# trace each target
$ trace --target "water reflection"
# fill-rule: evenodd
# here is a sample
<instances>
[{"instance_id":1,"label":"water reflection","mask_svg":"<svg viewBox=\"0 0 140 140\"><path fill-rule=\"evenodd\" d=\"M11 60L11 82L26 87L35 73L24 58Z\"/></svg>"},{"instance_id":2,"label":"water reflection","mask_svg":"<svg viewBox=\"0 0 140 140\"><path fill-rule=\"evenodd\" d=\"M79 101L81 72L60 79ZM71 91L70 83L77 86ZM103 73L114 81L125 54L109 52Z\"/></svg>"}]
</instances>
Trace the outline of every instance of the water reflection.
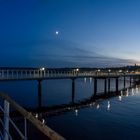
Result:
<instances>
[{"instance_id":1,"label":"water reflection","mask_svg":"<svg viewBox=\"0 0 140 140\"><path fill-rule=\"evenodd\" d=\"M90 85L92 82L92 77L90 77Z\"/></svg>"},{"instance_id":2,"label":"water reflection","mask_svg":"<svg viewBox=\"0 0 140 140\"><path fill-rule=\"evenodd\" d=\"M84 78L84 82L86 83L87 82L87 78Z\"/></svg>"},{"instance_id":3,"label":"water reflection","mask_svg":"<svg viewBox=\"0 0 140 140\"><path fill-rule=\"evenodd\" d=\"M129 93L128 88L126 91L126 97L128 97Z\"/></svg>"},{"instance_id":4,"label":"water reflection","mask_svg":"<svg viewBox=\"0 0 140 140\"><path fill-rule=\"evenodd\" d=\"M136 93L139 93L139 90L137 86L136 87Z\"/></svg>"},{"instance_id":5,"label":"water reflection","mask_svg":"<svg viewBox=\"0 0 140 140\"><path fill-rule=\"evenodd\" d=\"M93 107L95 104L95 102L93 102L88 105L91 107Z\"/></svg>"},{"instance_id":6,"label":"water reflection","mask_svg":"<svg viewBox=\"0 0 140 140\"><path fill-rule=\"evenodd\" d=\"M78 116L78 109L75 109L75 115Z\"/></svg>"},{"instance_id":7,"label":"water reflection","mask_svg":"<svg viewBox=\"0 0 140 140\"><path fill-rule=\"evenodd\" d=\"M134 94L134 89L132 87L131 92L132 97Z\"/></svg>"},{"instance_id":8,"label":"water reflection","mask_svg":"<svg viewBox=\"0 0 140 140\"><path fill-rule=\"evenodd\" d=\"M108 101L107 104L107 110L110 110L111 106L110 101Z\"/></svg>"},{"instance_id":9,"label":"water reflection","mask_svg":"<svg viewBox=\"0 0 140 140\"><path fill-rule=\"evenodd\" d=\"M96 109L99 109L100 107L99 103L98 105L97 103Z\"/></svg>"},{"instance_id":10,"label":"water reflection","mask_svg":"<svg viewBox=\"0 0 140 140\"><path fill-rule=\"evenodd\" d=\"M122 96L119 95L119 101L122 101Z\"/></svg>"}]
</instances>

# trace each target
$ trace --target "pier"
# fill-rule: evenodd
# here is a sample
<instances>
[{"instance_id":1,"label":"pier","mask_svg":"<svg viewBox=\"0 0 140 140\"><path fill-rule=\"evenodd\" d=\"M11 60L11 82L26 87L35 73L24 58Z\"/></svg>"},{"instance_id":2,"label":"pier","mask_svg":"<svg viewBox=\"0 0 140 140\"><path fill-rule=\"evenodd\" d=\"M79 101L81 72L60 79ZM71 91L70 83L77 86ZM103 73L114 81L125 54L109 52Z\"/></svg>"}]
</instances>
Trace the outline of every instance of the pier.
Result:
<instances>
[{"instance_id":1,"label":"pier","mask_svg":"<svg viewBox=\"0 0 140 140\"><path fill-rule=\"evenodd\" d=\"M37 81L38 91L38 107L41 108L42 106L42 81L44 80L71 79L72 95L72 101L74 104L75 90L75 80L81 78L91 78L94 80L93 85L93 96L96 97L97 93L98 84L98 80L100 79L104 80L104 94L111 92L111 86L110 81L111 79L115 79L116 94L117 93L119 92L119 79L121 78L123 81L123 89L127 88L126 87L126 79L128 80L129 78L130 88L132 84L132 80L134 81L138 80L139 82L140 72L135 73L130 71L114 70L109 69L107 70L99 70L84 71L77 68L78 69L68 69L64 70L58 69L37 68L0 68L0 80L1 82L12 81L22 81L33 80Z\"/></svg>"}]
</instances>

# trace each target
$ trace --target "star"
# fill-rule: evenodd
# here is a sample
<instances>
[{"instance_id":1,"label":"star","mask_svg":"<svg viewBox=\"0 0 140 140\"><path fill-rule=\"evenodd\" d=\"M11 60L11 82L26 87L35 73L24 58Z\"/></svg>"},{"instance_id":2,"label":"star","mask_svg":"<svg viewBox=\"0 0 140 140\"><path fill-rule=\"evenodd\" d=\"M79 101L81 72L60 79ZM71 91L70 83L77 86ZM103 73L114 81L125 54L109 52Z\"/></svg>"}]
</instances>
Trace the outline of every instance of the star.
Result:
<instances>
[{"instance_id":1,"label":"star","mask_svg":"<svg viewBox=\"0 0 140 140\"><path fill-rule=\"evenodd\" d=\"M56 31L55 34L58 35L59 33L59 31Z\"/></svg>"}]
</instances>

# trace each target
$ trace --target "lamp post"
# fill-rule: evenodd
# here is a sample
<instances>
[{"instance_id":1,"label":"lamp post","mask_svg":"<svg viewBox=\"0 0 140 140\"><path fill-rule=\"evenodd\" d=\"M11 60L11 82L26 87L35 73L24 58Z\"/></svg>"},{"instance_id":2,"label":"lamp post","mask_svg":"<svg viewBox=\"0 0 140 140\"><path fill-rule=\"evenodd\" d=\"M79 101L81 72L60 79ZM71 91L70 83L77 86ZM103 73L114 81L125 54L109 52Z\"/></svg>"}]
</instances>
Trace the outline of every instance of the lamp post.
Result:
<instances>
[{"instance_id":1,"label":"lamp post","mask_svg":"<svg viewBox=\"0 0 140 140\"><path fill-rule=\"evenodd\" d=\"M40 69L40 74L41 76L45 76L45 68L43 67L41 68Z\"/></svg>"},{"instance_id":2,"label":"lamp post","mask_svg":"<svg viewBox=\"0 0 140 140\"><path fill-rule=\"evenodd\" d=\"M99 68L97 71L97 74L98 76L101 70Z\"/></svg>"},{"instance_id":3,"label":"lamp post","mask_svg":"<svg viewBox=\"0 0 140 140\"><path fill-rule=\"evenodd\" d=\"M111 70L109 68L108 73L108 77L110 74Z\"/></svg>"},{"instance_id":4,"label":"lamp post","mask_svg":"<svg viewBox=\"0 0 140 140\"><path fill-rule=\"evenodd\" d=\"M77 77L78 75L79 69L77 67L76 72Z\"/></svg>"}]
</instances>

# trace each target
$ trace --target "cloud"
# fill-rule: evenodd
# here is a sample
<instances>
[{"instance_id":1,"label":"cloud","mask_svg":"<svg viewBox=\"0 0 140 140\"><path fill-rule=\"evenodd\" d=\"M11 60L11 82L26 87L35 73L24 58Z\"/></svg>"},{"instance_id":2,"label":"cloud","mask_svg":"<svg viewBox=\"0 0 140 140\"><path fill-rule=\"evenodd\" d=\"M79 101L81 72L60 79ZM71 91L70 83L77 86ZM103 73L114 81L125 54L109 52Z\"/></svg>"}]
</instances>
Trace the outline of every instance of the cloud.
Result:
<instances>
[{"instance_id":1,"label":"cloud","mask_svg":"<svg viewBox=\"0 0 140 140\"><path fill-rule=\"evenodd\" d=\"M90 50L86 50L86 46L73 42L64 40L59 40L58 39L54 40L39 41L20 43L16 43L8 45L5 45L5 49L3 49L0 53L3 58L3 62L0 62L1 65L12 66L32 66L36 67L40 66L53 67L104 67L117 66L121 66L128 65L136 63L136 61L129 59L124 59L109 57L101 55L96 52ZM6 50L8 49L9 51Z\"/></svg>"}]
</instances>

